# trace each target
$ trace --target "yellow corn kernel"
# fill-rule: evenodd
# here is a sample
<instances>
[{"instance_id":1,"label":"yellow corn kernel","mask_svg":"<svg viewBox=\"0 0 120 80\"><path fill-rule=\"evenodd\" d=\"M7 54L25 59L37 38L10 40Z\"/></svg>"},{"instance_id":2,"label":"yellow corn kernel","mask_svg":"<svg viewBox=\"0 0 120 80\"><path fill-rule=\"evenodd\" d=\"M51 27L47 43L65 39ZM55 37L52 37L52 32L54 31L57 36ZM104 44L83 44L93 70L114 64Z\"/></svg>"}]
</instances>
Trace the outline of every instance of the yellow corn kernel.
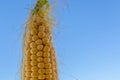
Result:
<instances>
[{"instance_id":1,"label":"yellow corn kernel","mask_svg":"<svg viewBox=\"0 0 120 80\"><path fill-rule=\"evenodd\" d=\"M42 44L42 40L40 39L39 39L35 41L37 45L41 45Z\"/></svg>"},{"instance_id":2,"label":"yellow corn kernel","mask_svg":"<svg viewBox=\"0 0 120 80\"><path fill-rule=\"evenodd\" d=\"M31 80L38 80L38 78L34 77L34 78L29 79Z\"/></svg>"},{"instance_id":3,"label":"yellow corn kernel","mask_svg":"<svg viewBox=\"0 0 120 80\"><path fill-rule=\"evenodd\" d=\"M54 78L46 79L47 80L58 80L58 78L56 77L52 77ZM57 75L56 74L56 76L57 76Z\"/></svg>"},{"instance_id":4,"label":"yellow corn kernel","mask_svg":"<svg viewBox=\"0 0 120 80\"><path fill-rule=\"evenodd\" d=\"M45 37L45 33L43 33L39 32L38 34L39 38L41 38Z\"/></svg>"},{"instance_id":5,"label":"yellow corn kernel","mask_svg":"<svg viewBox=\"0 0 120 80\"><path fill-rule=\"evenodd\" d=\"M30 80L30 77L25 77L25 80Z\"/></svg>"},{"instance_id":6,"label":"yellow corn kernel","mask_svg":"<svg viewBox=\"0 0 120 80\"><path fill-rule=\"evenodd\" d=\"M38 50L35 48L33 48L30 50L31 54L36 54Z\"/></svg>"},{"instance_id":7,"label":"yellow corn kernel","mask_svg":"<svg viewBox=\"0 0 120 80\"><path fill-rule=\"evenodd\" d=\"M26 46L27 44L28 43L32 42L32 36L26 36L27 40L26 38Z\"/></svg>"},{"instance_id":8,"label":"yellow corn kernel","mask_svg":"<svg viewBox=\"0 0 120 80\"><path fill-rule=\"evenodd\" d=\"M41 76L42 75L45 73L45 69L39 69L38 72Z\"/></svg>"},{"instance_id":9,"label":"yellow corn kernel","mask_svg":"<svg viewBox=\"0 0 120 80\"><path fill-rule=\"evenodd\" d=\"M31 35L36 35L38 33L37 29L32 29L31 31Z\"/></svg>"},{"instance_id":10,"label":"yellow corn kernel","mask_svg":"<svg viewBox=\"0 0 120 80\"><path fill-rule=\"evenodd\" d=\"M37 46L35 42L31 42L33 43L30 43L30 48L36 48Z\"/></svg>"},{"instance_id":11,"label":"yellow corn kernel","mask_svg":"<svg viewBox=\"0 0 120 80\"><path fill-rule=\"evenodd\" d=\"M36 72L38 71L38 67L37 66L33 66L31 69L31 71Z\"/></svg>"},{"instance_id":12,"label":"yellow corn kernel","mask_svg":"<svg viewBox=\"0 0 120 80\"><path fill-rule=\"evenodd\" d=\"M25 76L26 78L30 78L31 76L31 72L25 72Z\"/></svg>"},{"instance_id":13,"label":"yellow corn kernel","mask_svg":"<svg viewBox=\"0 0 120 80\"><path fill-rule=\"evenodd\" d=\"M50 62L50 58L44 58L44 63L49 63Z\"/></svg>"},{"instance_id":14,"label":"yellow corn kernel","mask_svg":"<svg viewBox=\"0 0 120 80\"><path fill-rule=\"evenodd\" d=\"M37 60L39 62L43 62L43 57L38 57Z\"/></svg>"},{"instance_id":15,"label":"yellow corn kernel","mask_svg":"<svg viewBox=\"0 0 120 80\"><path fill-rule=\"evenodd\" d=\"M31 55L30 48L26 50L25 55Z\"/></svg>"},{"instance_id":16,"label":"yellow corn kernel","mask_svg":"<svg viewBox=\"0 0 120 80\"><path fill-rule=\"evenodd\" d=\"M43 49L43 45L38 45L37 48L38 50L42 50Z\"/></svg>"},{"instance_id":17,"label":"yellow corn kernel","mask_svg":"<svg viewBox=\"0 0 120 80\"><path fill-rule=\"evenodd\" d=\"M26 55L25 58L25 60L31 60L31 57L30 59L31 55Z\"/></svg>"},{"instance_id":18,"label":"yellow corn kernel","mask_svg":"<svg viewBox=\"0 0 120 80\"><path fill-rule=\"evenodd\" d=\"M38 65L37 64L37 61L31 61L31 65L34 66Z\"/></svg>"},{"instance_id":19,"label":"yellow corn kernel","mask_svg":"<svg viewBox=\"0 0 120 80\"><path fill-rule=\"evenodd\" d=\"M53 77L51 76L53 75L49 74L47 76L46 74L46 79L49 79Z\"/></svg>"},{"instance_id":20,"label":"yellow corn kernel","mask_svg":"<svg viewBox=\"0 0 120 80\"><path fill-rule=\"evenodd\" d=\"M41 69L45 67L44 63L38 63L38 67Z\"/></svg>"},{"instance_id":21,"label":"yellow corn kernel","mask_svg":"<svg viewBox=\"0 0 120 80\"><path fill-rule=\"evenodd\" d=\"M39 32L43 33L45 30L45 26L39 26Z\"/></svg>"},{"instance_id":22,"label":"yellow corn kernel","mask_svg":"<svg viewBox=\"0 0 120 80\"><path fill-rule=\"evenodd\" d=\"M46 74L51 74L52 73L52 69L46 69Z\"/></svg>"},{"instance_id":23,"label":"yellow corn kernel","mask_svg":"<svg viewBox=\"0 0 120 80\"><path fill-rule=\"evenodd\" d=\"M55 72L53 72L53 76L56 77L57 73Z\"/></svg>"},{"instance_id":24,"label":"yellow corn kernel","mask_svg":"<svg viewBox=\"0 0 120 80\"><path fill-rule=\"evenodd\" d=\"M54 65L52 66L56 66L56 64L57 64L54 60L52 64Z\"/></svg>"},{"instance_id":25,"label":"yellow corn kernel","mask_svg":"<svg viewBox=\"0 0 120 80\"><path fill-rule=\"evenodd\" d=\"M45 79L45 75L40 75L39 74L38 79L42 80L40 79Z\"/></svg>"},{"instance_id":26,"label":"yellow corn kernel","mask_svg":"<svg viewBox=\"0 0 120 80\"><path fill-rule=\"evenodd\" d=\"M31 62L29 61L25 61L24 65L25 63L25 66L30 66L31 64Z\"/></svg>"},{"instance_id":27,"label":"yellow corn kernel","mask_svg":"<svg viewBox=\"0 0 120 80\"><path fill-rule=\"evenodd\" d=\"M31 71L31 66L26 66L25 69L26 73L27 72Z\"/></svg>"},{"instance_id":28,"label":"yellow corn kernel","mask_svg":"<svg viewBox=\"0 0 120 80\"><path fill-rule=\"evenodd\" d=\"M46 37L42 39L43 43L44 44L48 44L49 43L49 39L50 38Z\"/></svg>"},{"instance_id":29,"label":"yellow corn kernel","mask_svg":"<svg viewBox=\"0 0 120 80\"><path fill-rule=\"evenodd\" d=\"M45 52L50 52L50 47L49 46L45 46L44 49Z\"/></svg>"},{"instance_id":30,"label":"yellow corn kernel","mask_svg":"<svg viewBox=\"0 0 120 80\"><path fill-rule=\"evenodd\" d=\"M45 28L45 33L49 35L50 37L51 31L49 27L48 27Z\"/></svg>"},{"instance_id":31,"label":"yellow corn kernel","mask_svg":"<svg viewBox=\"0 0 120 80\"><path fill-rule=\"evenodd\" d=\"M39 37L37 35L33 35L32 40L35 41L39 39Z\"/></svg>"},{"instance_id":32,"label":"yellow corn kernel","mask_svg":"<svg viewBox=\"0 0 120 80\"><path fill-rule=\"evenodd\" d=\"M48 52L44 52L43 57L47 58L50 57L50 53Z\"/></svg>"},{"instance_id":33,"label":"yellow corn kernel","mask_svg":"<svg viewBox=\"0 0 120 80\"><path fill-rule=\"evenodd\" d=\"M56 66L53 66L53 71L56 72L57 72L57 70Z\"/></svg>"},{"instance_id":34,"label":"yellow corn kernel","mask_svg":"<svg viewBox=\"0 0 120 80\"><path fill-rule=\"evenodd\" d=\"M26 45L24 47L25 51L26 50L30 49L30 45L29 47L30 44Z\"/></svg>"},{"instance_id":35,"label":"yellow corn kernel","mask_svg":"<svg viewBox=\"0 0 120 80\"><path fill-rule=\"evenodd\" d=\"M44 45L48 46L51 50L52 44L49 40L49 43L48 43Z\"/></svg>"},{"instance_id":36,"label":"yellow corn kernel","mask_svg":"<svg viewBox=\"0 0 120 80\"><path fill-rule=\"evenodd\" d=\"M38 72L32 72L31 75L31 77L38 77Z\"/></svg>"},{"instance_id":37,"label":"yellow corn kernel","mask_svg":"<svg viewBox=\"0 0 120 80\"><path fill-rule=\"evenodd\" d=\"M36 60L37 58L37 56L35 55L31 55L31 60Z\"/></svg>"},{"instance_id":38,"label":"yellow corn kernel","mask_svg":"<svg viewBox=\"0 0 120 80\"><path fill-rule=\"evenodd\" d=\"M45 66L46 69L48 69L52 67L51 63L46 63Z\"/></svg>"},{"instance_id":39,"label":"yellow corn kernel","mask_svg":"<svg viewBox=\"0 0 120 80\"><path fill-rule=\"evenodd\" d=\"M49 78L49 79L45 78L47 79L45 80L58 80L54 78Z\"/></svg>"},{"instance_id":40,"label":"yellow corn kernel","mask_svg":"<svg viewBox=\"0 0 120 80\"><path fill-rule=\"evenodd\" d=\"M31 28L38 29L38 27L36 23L32 23L31 26ZM33 21L35 20L34 18Z\"/></svg>"},{"instance_id":41,"label":"yellow corn kernel","mask_svg":"<svg viewBox=\"0 0 120 80\"><path fill-rule=\"evenodd\" d=\"M43 55L43 53L44 52L41 51L37 52L37 56L40 57L44 56Z\"/></svg>"}]
</instances>

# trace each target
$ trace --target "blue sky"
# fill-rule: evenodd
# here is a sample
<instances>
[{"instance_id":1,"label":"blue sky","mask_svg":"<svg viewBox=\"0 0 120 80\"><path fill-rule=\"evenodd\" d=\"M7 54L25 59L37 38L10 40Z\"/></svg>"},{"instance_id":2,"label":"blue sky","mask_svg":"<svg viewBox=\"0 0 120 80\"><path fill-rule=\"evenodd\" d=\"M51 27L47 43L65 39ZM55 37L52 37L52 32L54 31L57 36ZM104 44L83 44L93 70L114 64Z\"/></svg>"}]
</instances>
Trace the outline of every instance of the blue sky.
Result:
<instances>
[{"instance_id":1,"label":"blue sky","mask_svg":"<svg viewBox=\"0 0 120 80\"><path fill-rule=\"evenodd\" d=\"M53 35L54 39L54 44L56 49L58 61L59 69L60 80L120 80L120 4L119 6L120 2L119 0L63 0L59 1L57 0L57 12L55 13L57 25ZM35 0L4 0L0 2L0 37L1 35L0 42L0 46L1 44L0 51L0 74L1 80L20 80L18 76L19 76L19 68L20 64L21 54L22 37L24 29L24 24L27 19L29 10L30 10L30 7L33 7L33 2L34 4Z\"/></svg>"}]
</instances>

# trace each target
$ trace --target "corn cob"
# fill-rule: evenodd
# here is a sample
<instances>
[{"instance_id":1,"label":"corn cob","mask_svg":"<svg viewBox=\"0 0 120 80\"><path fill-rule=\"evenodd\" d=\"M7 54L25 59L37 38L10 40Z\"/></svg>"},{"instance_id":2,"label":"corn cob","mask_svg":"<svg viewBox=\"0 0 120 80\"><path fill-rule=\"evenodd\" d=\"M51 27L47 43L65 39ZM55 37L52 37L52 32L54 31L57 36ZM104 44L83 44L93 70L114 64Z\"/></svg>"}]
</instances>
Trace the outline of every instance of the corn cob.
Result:
<instances>
[{"instance_id":1,"label":"corn cob","mask_svg":"<svg viewBox=\"0 0 120 80\"><path fill-rule=\"evenodd\" d=\"M23 54L22 71L22 80L58 80L58 76L57 65L55 51L52 42L51 30L50 25L51 27L50 22L51 20L49 18L49 11L50 7L48 1L46 0L38 0L38 1L35 7L32 11L30 15L29 19L26 25L26 29L24 37L23 46Z\"/></svg>"}]
</instances>

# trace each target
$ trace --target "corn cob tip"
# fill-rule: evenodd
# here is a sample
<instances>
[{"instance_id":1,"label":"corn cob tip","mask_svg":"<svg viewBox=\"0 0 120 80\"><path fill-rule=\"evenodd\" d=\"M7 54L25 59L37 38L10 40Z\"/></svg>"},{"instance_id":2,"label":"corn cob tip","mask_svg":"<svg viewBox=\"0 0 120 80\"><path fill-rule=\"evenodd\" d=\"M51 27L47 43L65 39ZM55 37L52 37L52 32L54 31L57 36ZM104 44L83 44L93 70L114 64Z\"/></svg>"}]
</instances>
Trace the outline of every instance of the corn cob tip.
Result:
<instances>
[{"instance_id":1,"label":"corn cob tip","mask_svg":"<svg viewBox=\"0 0 120 80\"><path fill-rule=\"evenodd\" d=\"M35 15L33 14L38 13L39 14L42 10L43 8L44 10L46 5L46 9L50 7L49 6L48 0L38 0L35 7L32 11L32 15Z\"/></svg>"}]
</instances>

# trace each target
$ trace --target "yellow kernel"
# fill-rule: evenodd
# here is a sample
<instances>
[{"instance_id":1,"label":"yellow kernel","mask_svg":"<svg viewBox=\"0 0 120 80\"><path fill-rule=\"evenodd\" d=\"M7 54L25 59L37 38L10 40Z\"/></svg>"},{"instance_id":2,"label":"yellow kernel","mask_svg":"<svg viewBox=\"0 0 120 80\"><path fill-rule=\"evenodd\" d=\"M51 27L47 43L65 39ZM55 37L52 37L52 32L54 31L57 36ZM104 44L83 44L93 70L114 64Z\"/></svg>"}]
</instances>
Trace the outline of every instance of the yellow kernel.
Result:
<instances>
[{"instance_id":1,"label":"yellow kernel","mask_svg":"<svg viewBox=\"0 0 120 80\"><path fill-rule=\"evenodd\" d=\"M53 72L53 77L56 78L57 77L57 73Z\"/></svg>"},{"instance_id":2,"label":"yellow kernel","mask_svg":"<svg viewBox=\"0 0 120 80\"><path fill-rule=\"evenodd\" d=\"M29 26L31 26L31 29L38 29L38 26L34 23L33 23Z\"/></svg>"},{"instance_id":3,"label":"yellow kernel","mask_svg":"<svg viewBox=\"0 0 120 80\"><path fill-rule=\"evenodd\" d=\"M53 71L56 72L57 72L57 70L56 66L53 66Z\"/></svg>"},{"instance_id":4,"label":"yellow kernel","mask_svg":"<svg viewBox=\"0 0 120 80\"><path fill-rule=\"evenodd\" d=\"M40 74L44 74L45 73L45 69L39 69L38 72Z\"/></svg>"},{"instance_id":5,"label":"yellow kernel","mask_svg":"<svg viewBox=\"0 0 120 80\"><path fill-rule=\"evenodd\" d=\"M39 37L37 35L33 35L32 40L34 41L38 40Z\"/></svg>"},{"instance_id":6,"label":"yellow kernel","mask_svg":"<svg viewBox=\"0 0 120 80\"><path fill-rule=\"evenodd\" d=\"M51 63L46 63L45 66L46 69L48 69L52 67Z\"/></svg>"},{"instance_id":7,"label":"yellow kernel","mask_svg":"<svg viewBox=\"0 0 120 80\"><path fill-rule=\"evenodd\" d=\"M38 31L36 30L38 29L32 29L31 32L32 35L36 35Z\"/></svg>"},{"instance_id":8,"label":"yellow kernel","mask_svg":"<svg viewBox=\"0 0 120 80\"><path fill-rule=\"evenodd\" d=\"M48 80L56 80L58 79L48 78L50 79L45 79Z\"/></svg>"},{"instance_id":9,"label":"yellow kernel","mask_svg":"<svg viewBox=\"0 0 120 80\"><path fill-rule=\"evenodd\" d=\"M37 56L35 55L31 55L31 60L36 60L37 58Z\"/></svg>"},{"instance_id":10,"label":"yellow kernel","mask_svg":"<svg viewBox=\"0 0 120 80\"><path fill-rule=\"evenodd\" d=\"M49 42L50 43L44 44L50 48L52 47L52 44L49 40Z\"/></svg>"},{"instance_id":11,"label":"yellow kernel","mask_svg":"<svg viewBox=\"0 0 120 80\"><path fill-rule=\"evenodd\" d=\"M31 77L38 77L38 72L32 72L31 75Z\"/></svg>"},{"instance_id":12,"label":"yellow kernel","mask_svg":"<svg viewBox=\"0 0 120 80\"><path fill-rule=\"evenodd\" d=\"M58 80L58 78L56 77L54 77L49 80ZM50 79L45 79L48 80Z\"/></svg>"},{"instance_id":13,"label":"yellow kernel","mask_svg":"<svg viewBox=\"0 0 120 80\"><path fill-rule=\"evenodd\" d=\"M39 26L39 32L44 32L45 31L45 27L43 26Z\"/></svg>"},{"instance_id":14,"label":"yellow kernel","mask_svg":"<svg viewBox=\"0 0 120 80\"><path fill-rule=\"evenodd\" d=\"M52 59L53 63L54 62L56 61L56 57L53 56Z\"/></svg>"},{"instance_id":15,"label":"yellow kernel","mask_svg":"<svg viewBox=\"0 0 120 80\"><path fill-rule=\"evenodd\" d=\"M49 27L47 26L45 30L46 34L50 34L51 32Z\"/></svg>"},{"instance_id":16,"label":"yellow kernel","mask_svg":"<svg viewBox=\"0 0 120 80\"><path fill-rule=\"evenodd\" d=\"M44 58L44 62L47 63L51 62L50 61L50 58Z\"/></svg>"},{"instance_id":17,"label":"yellow kernel","mask_svg":"<svg viewBox=\"0 0 120 80\"><path fill-rule=\"evenodd\" d=\"M38 71L38 67L37 66L33 66L31 69L31 71L35 72Z\"/></svg>"},{"instance_id":18,"label":"yellow kernel","mask_svg":"<svg viewBox=\"0 0 120 80\"><path fill-rule=\"evenodd\" d=\"M45 75L40 75L39 74L38 79L45 79Z\"/></svg>"},{"instance_id":19,"label":"yellow kernel","mask_svg":"<svg viewBox=\"0 0 120 80\"><path fill-rule=\"evenodd\" d=\"M57 75L54 77L50 79L52 80L58 80ZM48 80L47 78L46 80Z\"/></svg>"},{"instance_id":20,"label":"yellow kernel","mask_svg":"<svg viewBox=\"0 0 120 80\"><path fill-rule=\"evenodd\" d=\"M25 80L30 80L30 77L25 77Z\"/></svg>"},{"instance_id":21,"label":"yellow kernel","mask_svg":"<svg viewBox=\"0 0 120 80\"><path fill-rule=\"evenodd\" d=\"M58 71L53 71L53 75L56 77L58 73L56 72Z\"/></svg>"},{"instance_id":22,"label":"yellow kernel","mask_svg":"<svg viewBox=\"0 0 120 80\"><path fill-rule=\"evenodd\" d=\"M53 66L56 66L57 63L54 61L52 62Z\"/></svg>"},{"instance_id":23,"label":"yellow kernel","mask_svg":"<svg viewBox=\"0 0 120 80\"><path fill-rule=\"evenodd\" d=\"M34 77L34 78L29 79L31 80L38 80L38 78Z\"/></svg>"},{"instance_id":24,"label":"yellow kernel","mask_svg":"<svg viewBox=\"0 0 120 80\"><path fill-rule=\"evenodd\" d=\"M43 45L38 45L37 48L38 50L42 50L43 49Z\"/></svg>"},{"instance_id":25,"label":"yellow kernel","mask_svg":"<svg viewBox=\"0 0 120 80\"><path fill-rule=\"evenodd\" d=\"M25 69L25 71L31 71L31 67L30 66L26 66Z\"/></svg>"},{"instance_id":26,"label":"yellow kernel","mask_svg":"<svg viewBox=\"0 0 120 80\"><path fill-rule=\"evenodd\" d=\"M56 56L53 56L52 59L55 63L56 60Z\"/></svg>"},{"instance_id":27,"label":"yellow kernel","mask_svg":"<svg viewBox=\"0 0 120 80\"><path fill-rule=\"evenodd\" d=\"M40 17L39 19L37 15L34 19L33 17L34 26L37 26L39 28L38 24L40 24L41 20L40 22ZM37 5L36 5L37 7L39 6Z\"/></svg>"},{"instance_id":28,"label":"yellow kernel","mask_svg":"<svg viewBox=\"0 0 120 80\"><path fill-rule=\"evenodd\" d=\"M44 44L48 44L49 43L49 39L50 38L46 37L42 39L43 43Z\"/></svg>"},{"instance_id":29,"label":"yellow kernel","mask_svg":"<svg viewBox=\"0 0 120 80\"><path fill-rule=\"evenodd\" d=\"M32 41L32 36L26 36L27 43L33 42Z\"/></svg>"},{"instance_id":30,"label":"yellow kernel","mask_svg":"<svg viewBox=\"0 0 120 80\"><path fill-rule=\"evenodd\" d=\"M38 67L41 69L45 67L44 63L38 63Z\"/></svg>"},{"instance_id":31,"label":"yellow kernel","mask_svg":"<svg viewBox=\"0 0 120 80\"><path fill-rule=\"evenodd\" d=\"M39 31L38 36L41 38L45 37L45 33L42 33L40 32Z\"/></svg>"},{"instance_id":32,"label":"yellow kernel","mask_svg":"<svg viewBox=\"0 0 120 80\"><path fill-rule=\"evenodd\" d=\"M31 42L33 43L30 43L30 48L36 48L37 46L35 42Z\"/></svg>"},{"instance_id":33,"label":"yellow kernel","mask_svg":"<svg viewBox=\"0 0 120 80\"><path fill-rule=\"evenodd\" d=\"M42 43L42 41L43 40L40 39L36 40L36 44L39 45L43 44Z\"/></svg>"},{"instance_id":34,"label":"yellow kernel","mask_svg":"<svg viewBox=\"0 0 120 80\"><path fill-rule=\"evenodd\" d=\"M30 50L31 54L36 54L38 50L35 48L33 48Z\"/></svg>"},{"instance_id":35,"label":"yellow kernel","mask_svg":"<svg viewBox=\"0 0 120 80\"><path fill-rule=\"evenodd\" d=\"M31 60L30 57L32 55L26 55L25 58L25 60Z\"/></svg>"},{"instance_id":36,"label":"yellow kernel","mask_svg":"<svg viewBox=\"0 0 120 80\"><path fill-rule=\"evenodd\" d=\"M28 43L29 44L24 46L24 48L27 49L25 50L30 49L30 44Z\"/></svg>"},{"instance_id":37,"label":"yellow kernel","mask_svg":"<svg viewBox=\"0 0 120 80\"><path fill-rule=\"evenodd\" d=\"M31 78L31 72L25 72L25 76L29 78L30 76Z\"/></svg>"},{"instance_id":38,"label":"yellow kernel","mask_svg":"<svg viewBox=\"0 0 120 80\"><path fill-rule=\"evenodd\" d=\"M49 74L47 75L46 76L47 80L48 79L52 78L52 76L53 75Z\"/></svg>"},{"instance_id":39,"label":"yellow kernel","mask_svg":"<svg viewBox=\"0 0 120 80\"><path fill-rule=\"evenodd\" d=\"M46 74L51 74L52 73L52 69L46 69Z\"/></svg>"},{"instance_id":40,"label":"yellow kernel","mask_svg":"<svg viewBox=\"0 0 120 80\"><path fill-rule=\"evenodd\" d=\"M31 61L31 65L33 66L37 65L37 61Z\"/></svg>"},{"instance_id":41,"label":"yellow kernel","mask_svg":"<svg viewBox=\"0 0 120 80\"><path fill-rule=\"evenodd\" d=\"M37 60L39 62L43 62L43 58L42 57L38 57Z\"/></svg>"},{"instance_id":42,"label":"yellow kernel","mask_svg":"<svg viewBox=\"0 0 120 80\"><path fill-rule=\"evenodd\" d=\"M50 47L49 46L45 46L44 49L45 52L49 52L50 51Z\"/></svg>"},{"instance_id":43,"label":"yellow kernel","mask_svg":"<svg viewBox=\"0 0 120 80\"><path fill-rule=\"evenodd\" d=\"M52 49L50 52L51 57L55 57L55 53Z\"/></svg>"},{"instance_id":44,"label":"yellow kernel","mask_svg":"<svg viewBox=\"0 0 120 80\"><path fill-rule=\"evenodd\" d=\"M40 57L44 56L43 55L43 53L44 52L41 51L37 52L37 56Z\"/></svg>"},{"instance_id":45,"label":"yellow kernel","mask_svg":"<svg viewBox=\"0 0 120 80\"><path fill-rule=\"evenodd\" d=\"M48 52L44 52L43 56L46 57L50 57L50 53Z\"/></svg>"},{"instance_id":46,"label":"yellow kernel","mask_svg":"<svg viewBox=\"0 0 120 80\"><path fill-rule=\"evenodd\" d=\"M29 49L25 51L25 55L30 55L31 53L30 54L30 49Z\"/></svg>"},{"instance_id":47,"label":"yellow kernel","mask_svg":"<svg viewBox=\"0 0 120 80\"><path fill-rule=\"evenodd\" d=\"M30 66L31 64L30 65L31 61L24 60L26 61L24 62L26 66Z\"/></svg>"}]
</instances>

